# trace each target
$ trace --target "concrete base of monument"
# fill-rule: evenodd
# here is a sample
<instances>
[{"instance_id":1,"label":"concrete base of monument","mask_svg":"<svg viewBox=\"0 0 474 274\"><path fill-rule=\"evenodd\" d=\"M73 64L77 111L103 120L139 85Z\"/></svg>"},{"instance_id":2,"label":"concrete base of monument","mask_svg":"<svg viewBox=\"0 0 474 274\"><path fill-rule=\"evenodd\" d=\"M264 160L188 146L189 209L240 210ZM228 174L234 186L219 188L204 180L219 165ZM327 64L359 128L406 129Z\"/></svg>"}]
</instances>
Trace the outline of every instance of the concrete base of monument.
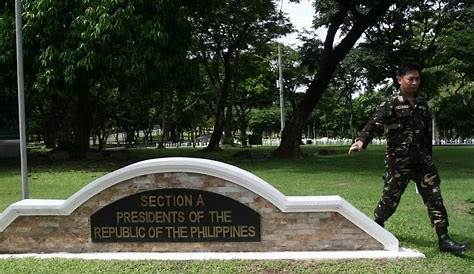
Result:
<instances>
[{"instance_id":1,"label":"concrete base of monument","mask_svg":"<svg viewBox=\"0 0 474 274\"><path fill-rule=\"evenodd\" d=\"M4 212L0 212L0 255L8 258L25 256L47 258L52 257L106 259L164 259L168 260L215 259L345 259L368 258L419 258L424 256L416 251L400 249L398 239L340 196L286 196L257 176L234 166L212 160L188 158L163 158L139 162L109 173L87 185L66 200L26 199L10 205Z\"/></svg>"},{"instance_id":2,"label":"concrete base of monument","mask_svg":"<svg viewBox=\"0 0 474 274\"><path fill-rule=\"evenodd\" d=\"M102 253L57 253L39 254L35 253L19 254L0 254L0 259L14 259L25 258L48 259L54 258L69 259L100 260L167 260L171 261L190 260L286 260L338 260L361 259L421 259L426 257L421 253L416 250L401 248L397 251L325 251L309 252L299 251L277 252L198 252L192 253L180 252L182 253L168 252L164 253L158 252L122 252L110 253L106 252Z\"/></svg>"}]
</instances>

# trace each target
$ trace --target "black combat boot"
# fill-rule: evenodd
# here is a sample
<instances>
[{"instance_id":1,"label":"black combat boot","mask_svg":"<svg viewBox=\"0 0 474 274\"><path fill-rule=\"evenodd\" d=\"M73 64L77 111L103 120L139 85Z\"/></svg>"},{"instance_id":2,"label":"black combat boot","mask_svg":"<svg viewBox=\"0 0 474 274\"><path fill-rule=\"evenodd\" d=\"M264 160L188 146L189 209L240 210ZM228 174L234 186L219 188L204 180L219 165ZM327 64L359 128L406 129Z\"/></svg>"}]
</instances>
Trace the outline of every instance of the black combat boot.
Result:
<instances>
[{"instance_id":1,"label":"black combat boot","mask_svg":"<svg viewBox=\"0 0 474 274\"><path fill-rule=\"evenodd\" d=\"M384 221L379 219L375 219L374 221L382 227L384 227Z\"/></svg>"},{"instance_id":2,"label":"black combat boot","mask_svg":"<svg viewBox=\"0 0 474 274\"><path fill-rule=\"evenodd\" d=\"M465 243L458 243L452 240L447 233L439 236L439 249L444 252L447 252L452 253L456 255L460 255L464 253L467 249L467 244Z\"/></svg>"}]
</instances>

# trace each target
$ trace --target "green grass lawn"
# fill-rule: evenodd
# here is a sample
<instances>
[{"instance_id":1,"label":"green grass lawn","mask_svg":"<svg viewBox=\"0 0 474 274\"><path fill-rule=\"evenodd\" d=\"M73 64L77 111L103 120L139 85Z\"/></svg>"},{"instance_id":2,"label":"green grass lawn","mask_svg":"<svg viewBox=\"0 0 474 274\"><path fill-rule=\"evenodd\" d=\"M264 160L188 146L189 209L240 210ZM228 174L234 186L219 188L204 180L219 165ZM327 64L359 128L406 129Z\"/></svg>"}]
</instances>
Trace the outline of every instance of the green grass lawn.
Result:
<instances>
[{"instance_id":1,"label":"green grass lawn","mask_svg":"<svg viewBox=\"0 0 474 274\"><path fill-rule=\"evenodd\" d=\"M310 146L304 148L305 158L301 160L279 160L266 157L275 148L260 148L244 149L250 151L253 159L234 156L242 149L228 149L219 153L204 153L194 149L136 150L128 151L125 159L115 160L108 158L100 160L50 162L43 153L33 153L29 159L30 198L38 198L65 199L96 178L116 169L141 160L160 157L177 156L198 157L219 160L239 167L254 173L273 185L287 196L340 195L362 211L371 217L373 209L381 195L383 184L381 177L384 171L384 146L370 146L368 150L351 157L346 156L347 147L320 147ZM351 273L379 272L383 273L474 273L474 251L469 251L463 258L438 252L435 234L430 225L425 207L412 182L407 189L395 214L386 224L386 228L398 238L402 247L414 248L424 253L428 259L418 260L375 260L339 261L217 261L195 262L127 261L95 261L51 259L47 260L19 259L0 260L0 273L145 273L168 272L209 273L268 273L283 272L312 273L316 272ZM450 234L456 239L467 240L474 245L474 152L474 147L435 147L434 156L442 181L441 188L450 219ZM0 212L10 204L21 199L21 189L19 164L11 161L1 160L0 165ZM324 156L318 154L321 149L334 150L336 154Z\"/></svg>"}]
</instances>

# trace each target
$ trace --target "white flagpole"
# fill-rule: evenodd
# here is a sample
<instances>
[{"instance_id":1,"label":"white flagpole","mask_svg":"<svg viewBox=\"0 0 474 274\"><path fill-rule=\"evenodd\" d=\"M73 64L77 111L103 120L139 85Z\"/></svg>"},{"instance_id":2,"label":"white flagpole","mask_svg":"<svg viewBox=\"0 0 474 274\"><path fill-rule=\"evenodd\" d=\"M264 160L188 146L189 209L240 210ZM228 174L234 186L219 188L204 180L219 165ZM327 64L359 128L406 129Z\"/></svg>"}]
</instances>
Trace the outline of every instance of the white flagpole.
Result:
<instances>
[{"instance_id":1,"label":"white flagpole","mask_svg":"<svg viewBox=\"0 0 474 274\"><path fill-rule=\"evenodd\" d=\"M279 83L280 106L280 114L281 124L280 139L283 132L283 130L285 126L285 121L284 102L283 83L282 67L281 60L281 46L279 41L278 43L278 61L279 79L278 81ZM280 7L280 13L282 10L283 4L283 0L281 0Z\"/></svg>"},{"instance_id":2,"label":"white flagpole","mask_svg":"<svg viewBox=\"0 0 474 274\"><path fill-rule=\"evenodd\" d=\"M19 122L20 146L21 169L22 185L22 193L23 199L28 199L29 197L27 165L26 135L26 131L24 99L24 87L23 64L22 34L22 21L21 12L22 14L21 4L20 0L15 0L16 41L17 63L18 96Z\"/></svg>"},{"instance_id":3,"label":"white flagpole","mask_svg":"<svg viewBox=\"0 0 474 274\"><path fill-rule=\"evenodd\" d=\"M280 104L280 108L281 128L281 133L282 133L285 126L285 120L284 103L283 84L282 68L281 59L281 52L280 43L278 43L278 61L279 77L279 81L278 79L279 85Z\"/></svg>"}]
</instances>

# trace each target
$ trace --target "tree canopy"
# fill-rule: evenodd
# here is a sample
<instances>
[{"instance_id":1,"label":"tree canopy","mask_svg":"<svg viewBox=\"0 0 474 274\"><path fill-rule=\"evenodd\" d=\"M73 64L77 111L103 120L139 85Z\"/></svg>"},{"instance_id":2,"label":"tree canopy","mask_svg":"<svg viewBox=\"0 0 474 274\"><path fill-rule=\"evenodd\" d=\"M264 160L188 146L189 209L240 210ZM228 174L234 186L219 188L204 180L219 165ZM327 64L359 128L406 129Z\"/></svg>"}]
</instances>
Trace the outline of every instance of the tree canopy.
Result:
<instances>
[{"instance_id":1,"label":"tree canopy","mask_svg":"<svg viewBox=\"0 0 474 274\"><path fill-rule=\"evenodd\" d=\"M278 106L276 38L292 31L292 25L272 0L136 1L23 0L25 78L28 136L50 148L71 151L76 157L84 157L92 144L103 150L112 134L124 136L124 145L133 146L141 142L163 147L170 142L178 144L185 139L193 144L208 137L207 150L218 150L224 133L245 147L249 134L280 135ZM397 90L396 67L404 61L419 62L423 67L422 92L428 97L443 138L470 138L473 134L473 38L472 5L467 1L436 0L402 1L357 1L317 0L313 4L316 14L312 24L327 31L322 38L311 32L302 35L302 44L298 47L282 46L286 126L281 135L281 142L273 155L281 157L299 157L302 133L314 139L318 136L346 138L354 138L381 99ZM17 129L17 108L15 48L14 1L5 1L0 8L0 129Z\"/></svg>"}]
</instances>

